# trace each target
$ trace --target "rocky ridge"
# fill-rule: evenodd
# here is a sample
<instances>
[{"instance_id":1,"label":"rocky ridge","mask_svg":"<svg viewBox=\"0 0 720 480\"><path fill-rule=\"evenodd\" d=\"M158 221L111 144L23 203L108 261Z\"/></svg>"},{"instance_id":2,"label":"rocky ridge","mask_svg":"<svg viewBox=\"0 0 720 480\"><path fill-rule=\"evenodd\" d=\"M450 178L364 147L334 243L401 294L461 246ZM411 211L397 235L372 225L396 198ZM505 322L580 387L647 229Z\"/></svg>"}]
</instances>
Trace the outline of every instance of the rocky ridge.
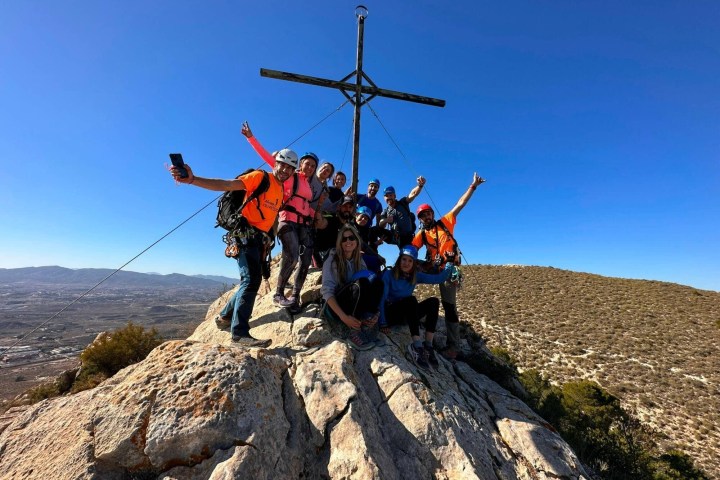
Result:
<instances>
[{"instance_id":1,"label":"rocky ridge","mask_svg":"<svg viewBox=\"0 0 720 480\"><path fill-rule=\"evenodd\" d=\"M439 369L429 372L417 368L404 354L409 337L405 328L388 336L385 345L366 352L354 351L338 338L312 307L296 319L272 306L270 294L258 299L251 324L253 336L274 339L268 349L247 349L233 346L228 332L218 330L212 321L231 291L212 304L205 319L187 340L166 342L139 363L125 369L95 389L70 396L43 401L20 413L0 435L0 478L15 479L45 478L101 479L148 478L188 480L194 479L397 478L482 479L580 479L589 477L568 445L539 417L514 395L461 362L455 364L442 360ZM319 274L311 274L304 297L317 295Z\"/></svg>"}]
</instances>

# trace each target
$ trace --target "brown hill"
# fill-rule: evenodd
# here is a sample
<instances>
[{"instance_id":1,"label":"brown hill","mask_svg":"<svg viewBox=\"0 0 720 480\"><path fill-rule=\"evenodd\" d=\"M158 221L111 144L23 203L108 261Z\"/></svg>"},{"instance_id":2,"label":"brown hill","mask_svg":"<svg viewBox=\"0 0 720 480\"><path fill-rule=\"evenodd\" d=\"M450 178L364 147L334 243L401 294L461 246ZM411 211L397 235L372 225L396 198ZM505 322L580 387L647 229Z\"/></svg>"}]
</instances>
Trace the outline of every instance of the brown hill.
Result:
<instances>
[{"instance_id":1,"label":"brown hill","mask_svg":"<svg viewBox=\"0 0 720 480\"><path fill-rule=\"evenodd\" d=\"M469 266L464 268L465 282L458 301L461 319L470 323L493 346L504 347L516 359L521 369L535 368L556 384L581 379L592 379L622 399L625 407L635 412L640 419L658 429L667 443L675 444L692 456L714 478L720 478L720 359L720 293L663 282L612 278L545 267L497 266Z\"/></svg>"}]
</instances>

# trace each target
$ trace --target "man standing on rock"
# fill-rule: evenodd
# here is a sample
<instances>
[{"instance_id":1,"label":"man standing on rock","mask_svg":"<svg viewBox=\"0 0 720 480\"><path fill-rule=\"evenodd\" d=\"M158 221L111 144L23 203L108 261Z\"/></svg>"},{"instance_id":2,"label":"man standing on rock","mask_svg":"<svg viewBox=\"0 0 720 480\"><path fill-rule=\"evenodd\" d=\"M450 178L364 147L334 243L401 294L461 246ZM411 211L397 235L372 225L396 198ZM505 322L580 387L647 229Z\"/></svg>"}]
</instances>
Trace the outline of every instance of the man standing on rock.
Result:
<instances>
[{"instance_id":1,"label":"man standing on rock","mask_svg":"<svg viewBox=\"0 0 720 480\"><path fill-rule=\"evenodd\" d=\"M412 245L419 250L422 246L426 246L426 260L430 265L431 273L437 273L443 269L447 261L456 265L460 265L460 251L454 236L457 215L465 206L478 186L485 181L475 173L469 188L460 198L455 206L445 215L436 221L432 207L427 204L420 205L417 209L417 218L422 222L422 227L412 240ZM456 303L457 287L458 281L453 282L451 279L440 285L441 299L445 315L447 334L447 346L439 352L447 358L452 360L459 359L462 355L460 348L459 319Z\"/></svg>"},{"instance_id":2,"label":"man standing on rock","mask_svg":"<svg viewBox=\"0 0 720 480\"><path fill-rule=\"evenodd\" d=\"M246 190L246 199L259 187L266 174L270 183L266 191L242 209L242 215L249 225L243 233L243 242L239 243L239 252L236 258L240 274L240 282L238 290L225 306L215 321L219 328L230 327L233 342L239 345L251 347L267 347L272 341L252 338L249 331L249 322L259 287L262 281L261 264L263 241L272 228L283 201L283 184L293 173L297 165L297 154L288 148L275 153L275 163L271 174L258 170L246 174L232 180L213 179L196 176L186 163L187 176L183 178L180 171L175 167L170 168L173 177L178 183L190 184L213 191L223 191Z\"/></svg>"}]
</instances>

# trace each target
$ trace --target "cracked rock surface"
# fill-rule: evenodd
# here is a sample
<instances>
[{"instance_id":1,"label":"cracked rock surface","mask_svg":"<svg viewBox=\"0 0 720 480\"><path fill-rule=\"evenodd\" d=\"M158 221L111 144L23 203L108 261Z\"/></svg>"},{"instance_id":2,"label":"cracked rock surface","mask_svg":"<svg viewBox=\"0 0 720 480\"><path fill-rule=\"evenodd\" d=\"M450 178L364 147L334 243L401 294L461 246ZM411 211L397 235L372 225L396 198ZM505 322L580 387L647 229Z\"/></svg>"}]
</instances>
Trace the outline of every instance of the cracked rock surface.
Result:
<instances>
[{"instance_id":1,"label":"cracked rock surface","mask_svg":"<svg viewBox=\"0 0 720 480\"><path fill-rule=\"evenodd\" d=\"M205 319L188 340L167 342L155 349L144 361L126 368L95 389L70 396L46 400L25 410L0 435L0 478L7 479L248 479L342 478L347 479L576 479L589 478L569 446L518 398L462 363L452 364L442 359L438 370L421 371L403 354L410 338L406 329L389 335L386 346L363 352L353 351L311 312L294 318L272 306L269 294L257 301L251 326L253 336L274 340L268 349L233 347L228 331L218 330L213 321L231 291L212 304ZM318 274L310 274L307 295L317 294Z\"/></svg>"}]
</instances>

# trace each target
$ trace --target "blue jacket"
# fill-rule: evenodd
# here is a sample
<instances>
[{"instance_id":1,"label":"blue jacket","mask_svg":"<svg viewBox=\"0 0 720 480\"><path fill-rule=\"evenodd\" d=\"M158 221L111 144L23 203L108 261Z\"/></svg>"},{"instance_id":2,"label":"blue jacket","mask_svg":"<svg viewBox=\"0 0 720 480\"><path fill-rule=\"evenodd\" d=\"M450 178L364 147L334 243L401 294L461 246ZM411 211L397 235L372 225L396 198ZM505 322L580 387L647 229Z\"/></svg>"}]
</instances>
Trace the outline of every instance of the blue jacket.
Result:
<instances>
[{"instance_id":1,"label":"blue jacket","mask_svg":"<svg viewBox=\"0 0 720 480\"><path fill-rule=\"evenodd\" d=\"M402 278L396 279L393 274L392 269L386 269L383 273L382 279L384 284L383 296L380 305L380 309L379 322L380 326L386 326L387 322L385 315L385 307L386 303L392 303L412 295L414 291L416 284L440 284L446 281L454 268L447 268L437 274L430 274L419 272L416 275L416 283L412 284L407 280Z\"/></svg>"}]
</instances>

